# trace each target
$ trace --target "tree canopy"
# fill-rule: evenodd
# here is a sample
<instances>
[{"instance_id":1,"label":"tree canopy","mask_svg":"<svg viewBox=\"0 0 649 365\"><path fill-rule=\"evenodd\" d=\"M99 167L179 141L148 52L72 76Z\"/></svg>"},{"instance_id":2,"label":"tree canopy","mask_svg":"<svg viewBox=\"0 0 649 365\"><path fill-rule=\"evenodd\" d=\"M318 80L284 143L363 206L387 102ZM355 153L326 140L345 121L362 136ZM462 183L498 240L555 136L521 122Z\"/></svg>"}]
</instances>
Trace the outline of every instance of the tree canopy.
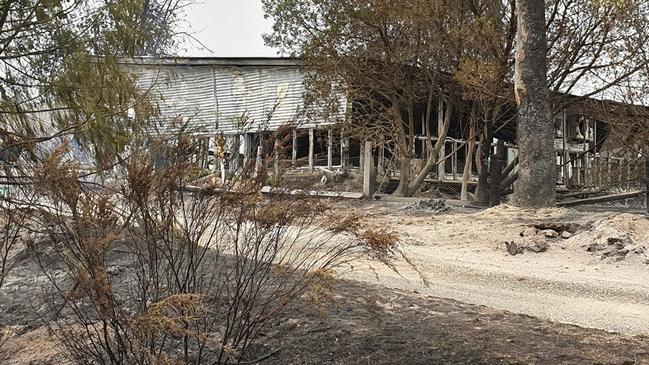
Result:
<instances>
[{"instance_id":1,"label":"tree canopy","mask_svg":"<svg viewBox=\"0 0 649 365\"><path fill-rule=\"evenodd\" d=\"M135 85L133 76L117 64L117 58L138 55L161 55L171 50L175 43L174 26L182 17L180 10L185 4L184 0L123 0L115 1L61 0L19 0L3 2L0 6L0 140L2 151L34 149L41 142L63 135L73 134L90 147L100 162L123 148L138 122L129 116L129 111L137 108L149 110Z\"/></svg>"},{"instance_id":2,"label":"tree canopy","mask_svg":"<svg viewBox=\"0 0 649 365\"><path fill-rule=\"evenodd\" d=\"M265 36L267 44L278 48L282 53L301 57L313 73L309 84L310 98L322 100L333 93L344 93L352 100L363 100L369 108L351 108L358 120L380 119L369 128L362 124L362 133L369 137L388 134L397 143L400 155L407 160L414 149L413 126L420 116L413 106L427 104L425 115L437 114L437 101L442 101L450 113L463 113L478 132L475 137L487 140L496 123L515 123L513 108L514 57L517 23L515 0L476 0L446 1L409 0L396 2L387 0L363 0L350 2L338 0L263 0L266 15L274 21L273 32ZM553 114L578 99L557 97L562 93L603 98L642 92L642 84L646 85L649 18L648 4L642 0L601 1L597 0L547 0L545 4L547 43L548 84L552 101L551 106ZM417 180L440 161L431 147L427 165L418 171L406 194L418 188Z\"/></svg>"}]
</instances>

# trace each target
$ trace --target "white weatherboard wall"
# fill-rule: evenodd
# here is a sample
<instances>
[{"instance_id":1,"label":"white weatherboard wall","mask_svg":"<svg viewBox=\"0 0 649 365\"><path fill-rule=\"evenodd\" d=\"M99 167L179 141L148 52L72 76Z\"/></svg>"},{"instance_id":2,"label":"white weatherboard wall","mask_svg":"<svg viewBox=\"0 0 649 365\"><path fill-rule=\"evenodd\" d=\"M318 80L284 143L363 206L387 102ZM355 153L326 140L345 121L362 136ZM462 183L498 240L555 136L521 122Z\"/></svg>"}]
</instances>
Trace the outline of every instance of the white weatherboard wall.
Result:
<instances>
[{"instance_id":1,"label":"white weatherboard wall","mask_svg":"<svg viewBox=\"0 0 649 365\"><path fill-rule=\"evenodd\" d=\"M251 132L272 131L285 124L295 124L303 128L332 124L344 118L346 104L344 98L340 98L341 109L337 116L324 119L309 120L304 114L304 72L296 65L252 65L240 66L213 64L204 65L178 64L174 65L132 64L130 66L138 77L138 84L158 103L161 114L158 127L162 133L174 131L186 122L189 133L204 134L213 134L220 131L226 134L238 134Z\"/></svg>"}]
</instances>

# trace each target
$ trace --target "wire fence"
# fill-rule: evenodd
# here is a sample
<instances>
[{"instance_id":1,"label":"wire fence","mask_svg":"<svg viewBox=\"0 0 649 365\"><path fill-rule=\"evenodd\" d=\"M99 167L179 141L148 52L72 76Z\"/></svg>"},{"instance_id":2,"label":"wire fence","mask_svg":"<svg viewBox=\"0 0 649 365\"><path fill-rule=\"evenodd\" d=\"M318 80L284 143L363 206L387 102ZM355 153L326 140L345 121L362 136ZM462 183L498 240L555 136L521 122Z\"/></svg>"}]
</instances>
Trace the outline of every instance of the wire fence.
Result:
<instances>
[{"instance_id":1,"label":"wire fence","mask_svg":"<svg viewBox=\"0 0 649 365\"><path fill-rule=\"evenodd\" d=\"M469 204L491 206L508 202L517 179L517 147L495 139L486 145L448 137L434 155L425 143L416 144L409 158L404 162L393 145L384 141L365 141L349 138L335 129L288 129L281 133L264 133L223 136L186 136L177 141L193 148L193 162L198 168L197 178L211 177L213 182L245 178L246 174L265 174L269 188L301 190L325 196L376 197L387 194L433 199L457 200ZM599 204L608 206L646 209L647 161L641 155L580 152L570 153L557 151L557 200L560 205ZM12 186L0 183L0 198L6 199L18 193ZM164 152L156 156L155 165L164 166Z\"/></svg>"}]
</instances>

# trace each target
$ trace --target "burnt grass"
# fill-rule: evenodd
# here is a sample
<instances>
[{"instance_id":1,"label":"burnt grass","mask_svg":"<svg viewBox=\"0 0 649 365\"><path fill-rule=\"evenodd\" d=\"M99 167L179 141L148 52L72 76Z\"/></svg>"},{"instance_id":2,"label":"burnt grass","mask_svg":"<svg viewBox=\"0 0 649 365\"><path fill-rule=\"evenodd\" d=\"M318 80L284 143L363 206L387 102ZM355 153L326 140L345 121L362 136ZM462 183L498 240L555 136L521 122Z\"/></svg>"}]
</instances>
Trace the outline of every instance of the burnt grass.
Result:
<instances>
[{"instance_id":1,"label":"burnt grass","mask_svg":"<svg viewBox=\"0 0 649 365\"><path fill-rule=\"evenodd\" d=\"M422 295L349 280L335 280L333 299L316 303L305 297L299 299L295 306L272 321L260 338L245 356L243 363L278 364L649 364L649 338L641 336L628 336L547 321L532 317L465 303ZM15 268L13 282L0 291L0 326L17 326L16 335L26 334L45 325L39 318L45 308L39 305L39 295L46 283L34 262L26 258ZM129 282L127 270L120 270L111 280ZM119 254L114 256L114 265L123 266L123 258ZM58 364L62 358L53 357L47 363ZM56 266L55 262L50 261L44 264Z\"/></svg>"},{"instance_id":2,"label":"burnt grass","mask_svg":"<svg viewBox=\"0 0 649 365\"><path fill-rule=\"evenodd\" d=\"M649 338L641 336L627 336L546 321L537 318L455 301L399 291L352 281L340 280L336 286L337 297L334 302L324 307L324 311L313 306L301 306L299 311L293 311L278 319L272 329L266 333L266 351L279 351L263 362L266 364L533 364L649 364Z\"/></svg>"}]
</instances>

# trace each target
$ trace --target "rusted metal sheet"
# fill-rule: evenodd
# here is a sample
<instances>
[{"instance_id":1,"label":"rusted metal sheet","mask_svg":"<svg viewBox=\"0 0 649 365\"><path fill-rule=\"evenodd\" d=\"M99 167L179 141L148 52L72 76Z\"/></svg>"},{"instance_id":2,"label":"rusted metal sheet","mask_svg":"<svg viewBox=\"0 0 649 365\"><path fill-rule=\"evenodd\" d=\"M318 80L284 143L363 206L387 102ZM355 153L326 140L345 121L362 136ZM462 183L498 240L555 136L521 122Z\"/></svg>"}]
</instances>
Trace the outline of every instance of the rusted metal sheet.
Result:
<instances>
[{"instance_id":1,"label":"rusted metal sheet","mask_svg":"<svg viewBox=\"0 0 649 365\"><path fill-rule=\"evenodd\" d=\"M342 107L336 116L324 118L321 113L312 113L317 107L307 114L304 102L304 72L298 64L283 63L266 65L241 61L241 66L216 61L212 64L203 59L197 64L191 64L191 61L178 64L154 64L150 62L146 64L131 63L129 66L138 77L138 84L159 104L160 120L156 127L163 132L175 130L185 123L189 132L197 134L212 134L218 131L230 134L265 131L272 131L285 124L294 124L302 128L331 124L343 119L345 102L344 97L339 97Z\"/></svg>"}]
</instances>

